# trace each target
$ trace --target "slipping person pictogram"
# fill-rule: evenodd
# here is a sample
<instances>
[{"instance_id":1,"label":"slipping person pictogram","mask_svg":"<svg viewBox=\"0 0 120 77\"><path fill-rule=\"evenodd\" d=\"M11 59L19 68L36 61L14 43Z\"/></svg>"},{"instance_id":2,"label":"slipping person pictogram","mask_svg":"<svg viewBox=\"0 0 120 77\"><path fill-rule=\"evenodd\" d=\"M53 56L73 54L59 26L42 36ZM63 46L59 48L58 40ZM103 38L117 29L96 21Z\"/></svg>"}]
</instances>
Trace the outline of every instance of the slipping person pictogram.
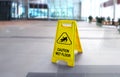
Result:
<instances>
[{"instance_id":1,"label":"slipping person pictogram","mask_svg":"<svg viewBox=\"0 0 120 77\"><path fill-rule=\"evenodd\" d=\"M67 33L65 32L64 31L58 39L57 42L58 44L71 45L72 43L72 42L69 37Z\"/></svg>"},{"instance_id":2,"label":"slipping person pictogram","mask_svg":"<svg viewBox=\"0 0 120 77\"><path fill-rule=\"evenodd\" d=\"M67 37L63 37L61 40L61 42L67 42Z\"/></svg>"}]
</instances>

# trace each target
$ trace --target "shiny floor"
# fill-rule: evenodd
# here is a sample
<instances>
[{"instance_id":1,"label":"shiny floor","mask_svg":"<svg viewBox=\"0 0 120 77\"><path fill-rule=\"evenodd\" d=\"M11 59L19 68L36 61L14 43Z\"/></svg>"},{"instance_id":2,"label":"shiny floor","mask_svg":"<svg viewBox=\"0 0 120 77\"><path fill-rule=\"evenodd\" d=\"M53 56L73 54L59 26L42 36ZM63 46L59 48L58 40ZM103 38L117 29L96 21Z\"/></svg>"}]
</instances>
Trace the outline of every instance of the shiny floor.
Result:
<instances>
[{"instance_id":1,"label":"shiny floor","mask_svg":"<svg viewBox=\"0 0 120 77\"><path fill-rule=\"evenodd\" d=\"M33 20L25 21L27 20L23 21L0 21L0 77L120 77L120 35L115 26L107 26L103 25L102 27L96 26L96 24L94 23L90 24L86 22L77 22L78 24L78 28L81 42L83 50L83 54L77 55L75 59L75 67L73 68L66 66L66 62L60 62L57 64L53 64L51 63L52 51L53 53L54 40L56 31L56 27L57 21L43 21Z\"/></svg>"}]
</instances>

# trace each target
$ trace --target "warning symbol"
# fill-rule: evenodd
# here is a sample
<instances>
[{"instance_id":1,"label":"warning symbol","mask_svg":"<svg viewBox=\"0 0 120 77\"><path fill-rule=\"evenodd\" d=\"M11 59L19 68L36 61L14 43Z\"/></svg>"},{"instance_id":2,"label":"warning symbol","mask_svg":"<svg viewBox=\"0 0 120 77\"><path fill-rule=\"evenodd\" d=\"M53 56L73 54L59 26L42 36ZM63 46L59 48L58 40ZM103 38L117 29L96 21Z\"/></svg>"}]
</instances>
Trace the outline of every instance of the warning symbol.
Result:
<instances>
[{"instance_id":1,"label":"warning symbol","mask_svg":"<svg viewBox=\"0 0 120 77\"><path fill-rule=\"evenodd\" d=\"M64 31L58 39L57 42L58 44L71 45L72 43L72 42L69 37L67 33L65 32Z\"/></svg>"}]
</instances>

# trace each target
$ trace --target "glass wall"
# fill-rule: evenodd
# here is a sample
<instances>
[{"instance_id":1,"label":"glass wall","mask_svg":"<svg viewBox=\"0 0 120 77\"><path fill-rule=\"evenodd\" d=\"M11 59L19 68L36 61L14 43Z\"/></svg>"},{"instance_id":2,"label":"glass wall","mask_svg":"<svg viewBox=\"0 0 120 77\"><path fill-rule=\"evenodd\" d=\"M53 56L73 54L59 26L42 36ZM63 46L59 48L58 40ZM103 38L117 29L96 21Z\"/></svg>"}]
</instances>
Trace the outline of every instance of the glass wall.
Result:
<instances>
[{"instance_id":1,"label":"glass wall","mask_svg":"<svg viewBox=\"0 0 120 77\"><path fill-rule=\"evenodd\" d=\"M33 0L35 1L29 0L28 7L28 18L37 19L41 18L39 19L44 18L42 19L48 18L48 9L47 0Z\"/></svg>"},{"instance_id":2,"label":"glass wall","mask_svg":"<svg viewBox=\"0 0 120 77\"><path fill-rule=\"evenodd\" d=\"M48 16L48 9L40 8L42 9L36 8L30 8L29 11L29 18L47 18Z\"/></svg>"},{"instance_id":3,"label":"glass wall","mask_svg":"<svg viewBox=\"0 0 120 77\"><path fill-rule=\"evenodd\" d=\"M25 18L26 17L25 12L25 6L21 4L19 4L18 9L18 18Z\"/></svg>"},{"instance_id":4,"label":"glass wall","mask_svg":"<svg viewBox=\"0 0 120 77\"><path fill-rule=\"evenodd\" d=\"M11 13L11 18L16 19L25 18L26 17L25 12L25 5L23 5L23 4L16 1L14 1L12 2Z\"/></svg>"},{"instance_id":5,"label":"glass wall","mask_svg":"<svg viewBox=\"0 0 120 77\"><path fill-rule=\"evenodd\" d=\"M76 18L80 19L81 15L81 5L80 0L74 0L76 1L70 0L63 0L65 1L61 0L13 0L12 2L12 6L11 11L12 9L11 15L13 16L10 16L14 19L20 19L24 18L33 19L78 19Z\"/></svg>"},{"instance_id":6,"label":"glass wall","mask_svg":"<svg viewBox=\"0 0 120 77\"><path fill-rule=\"evenodd\" d=\"M74 14L73 13L74 8L73 7L73 1L71 0L63 0L65 1L61 0L42 0L34 1L34 2L31 0L29 0L29 5L30 3L28 10L28 17L33 19L34 17L35 19L38 18L42 19L40 18L46 19L44 18L51 19L73 19Z\"/></svg>"},{"instance_id":7,"label":"glass wall","mask_svg":"<svg viewBox=\"0 0 120 77\"><path fill-rule=\"evenodd\" d=\"M53 0L48 0L49 4L49 18L54 19L72 19L73 17L73 4L72 0L63 0L65 1L61 0L57 0L51 1ZM69 2L68 3L68 1L69 1Z\"/></svg>"},{"instance_id":8,"label":"glass wall","mask_svg":"<svg viewBox=\"0 0 120 77\"><path fill-rule=\"evenodd\" d=\"M119 18L120 18L119 10L120 6L120 2L118 4L117 1L119 1L120 0L113 0L116 1L115 3L115 7L113 6L104 7L103 4L105 2L110 1L108 0L12 0L11 17L11 18L16 19L21 19L25 18L32 19L78 19L83 18L81 19L87 20L88 16L91 15L95 18L97 16L109 17L118 19Z\"/></svg>"},{"instance_id":9,"label":"glass wall","mask_svg":"<svg viewBox=\"0 0 120 77\"><path fill-rule=\"evenodd\" d=\"M17 2L12 2L11 15L12 18L17 18L18 17L17 10L18 10L17 5L18 5Z\"/></svg>"},{"instance_id":10,"label":"glass wall","mask_svg":"<svg viewBox=\"0 0 120 77\"><path fill-rule=\"evenodd\" d=\"M30 4L30 7L28 11L28 17L31 18L48 18L48 6L45 4Z\"/></svg>"}]
</instances>

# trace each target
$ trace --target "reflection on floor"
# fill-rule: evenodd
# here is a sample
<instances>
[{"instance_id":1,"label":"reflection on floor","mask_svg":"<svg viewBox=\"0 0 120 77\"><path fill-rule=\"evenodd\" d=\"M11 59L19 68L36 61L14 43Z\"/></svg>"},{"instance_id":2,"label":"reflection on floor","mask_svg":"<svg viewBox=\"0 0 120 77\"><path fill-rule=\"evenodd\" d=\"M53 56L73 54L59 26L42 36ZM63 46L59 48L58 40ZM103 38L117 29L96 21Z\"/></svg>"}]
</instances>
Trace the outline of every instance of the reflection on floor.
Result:
<instances>
[{"instance_id":1,"label":"reflection on floor","mask_svg":"<svg viewBox=\"0 0 120 77\"><path fill-rule=\"evenodd\" d=\"M106 26L100 27L95 25L95 23L89 24L85 22L78 22L78 24L79 34L81 38L81 42L83 49L83 54L79 55L76 56L75 61L75 65L77 65L73 68L68 67L67 68L66 63L61 62L57 64L53 64L51 63L52 51L53 53L54 40L56 29L56 25L57 21L33 21L29 20L31 21L4 21L0 22L0 77L119 77L120 75L120 60L119 62L120 54L120 35L116 28L117 27Z\"/></svg>"}]
</instances>

